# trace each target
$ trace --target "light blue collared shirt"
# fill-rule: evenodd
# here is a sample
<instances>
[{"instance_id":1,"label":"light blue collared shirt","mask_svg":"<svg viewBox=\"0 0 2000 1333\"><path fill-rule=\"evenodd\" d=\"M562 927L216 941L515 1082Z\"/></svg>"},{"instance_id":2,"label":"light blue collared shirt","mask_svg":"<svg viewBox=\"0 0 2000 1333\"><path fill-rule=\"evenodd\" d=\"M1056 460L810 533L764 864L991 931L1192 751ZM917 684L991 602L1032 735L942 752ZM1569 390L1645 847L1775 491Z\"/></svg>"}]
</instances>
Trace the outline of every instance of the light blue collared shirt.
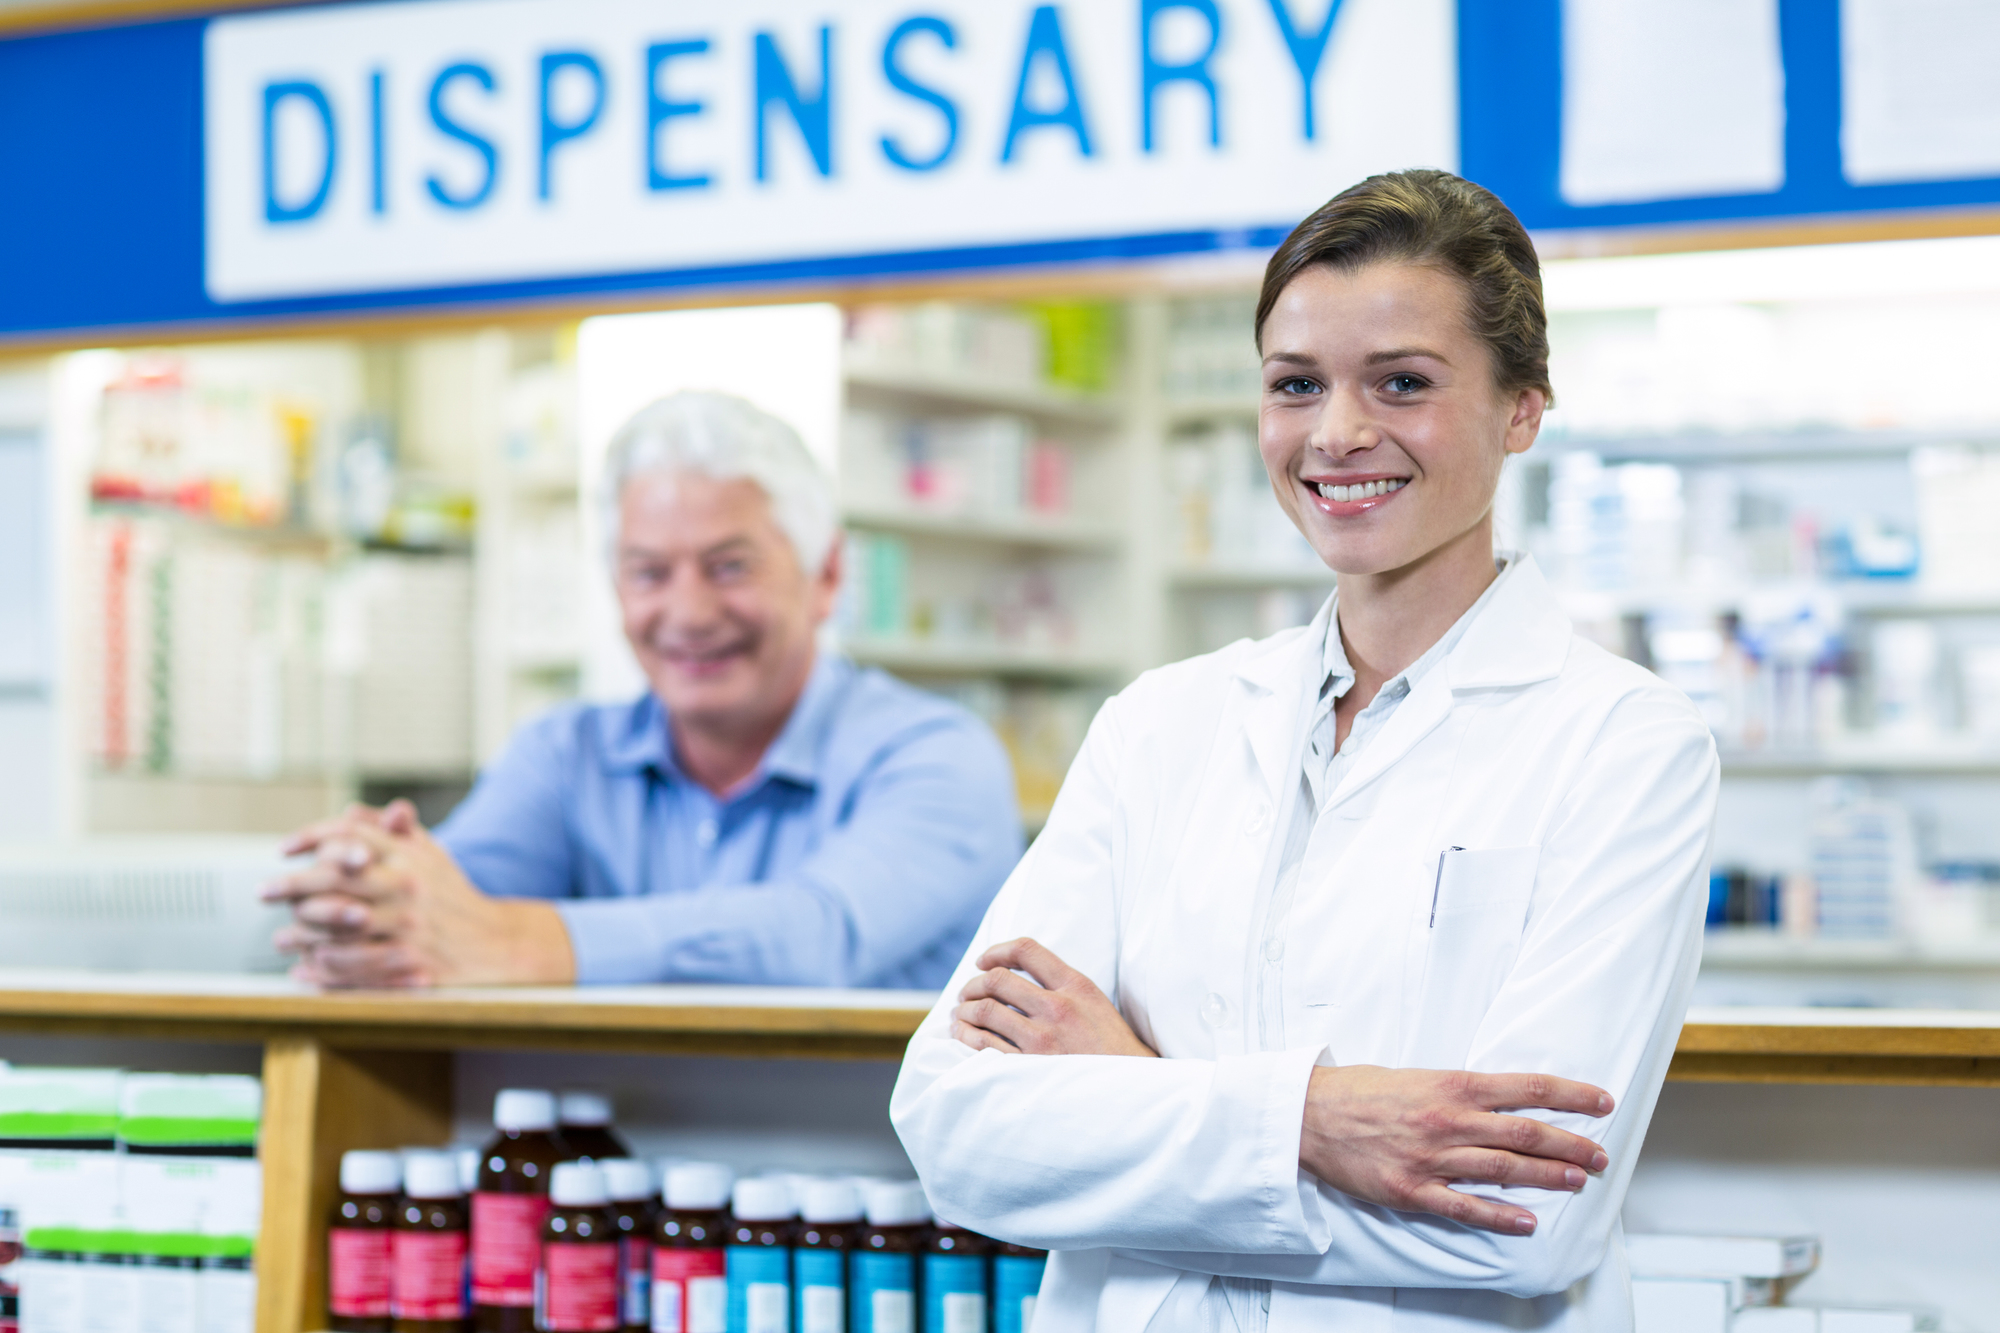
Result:
<instances>
[{"instance_id":1,"label":"light blue collared shirt","mask_svg":"<svg viewBox=\"0 0 2000 1333\"><path fill-rule=\"evenodd\" d=\"M566 705L524 726L437 835L475 885L489 894L554 899L568 929L581 983L717 982L938 989L948 980L991 900L1023 851L1009 760L991 731L963 708L838 657L822 657L784 728L747 784L724 800L684 775L673 752L665 711L651 693L627 705Z\"/></svg>"}]
</instances>

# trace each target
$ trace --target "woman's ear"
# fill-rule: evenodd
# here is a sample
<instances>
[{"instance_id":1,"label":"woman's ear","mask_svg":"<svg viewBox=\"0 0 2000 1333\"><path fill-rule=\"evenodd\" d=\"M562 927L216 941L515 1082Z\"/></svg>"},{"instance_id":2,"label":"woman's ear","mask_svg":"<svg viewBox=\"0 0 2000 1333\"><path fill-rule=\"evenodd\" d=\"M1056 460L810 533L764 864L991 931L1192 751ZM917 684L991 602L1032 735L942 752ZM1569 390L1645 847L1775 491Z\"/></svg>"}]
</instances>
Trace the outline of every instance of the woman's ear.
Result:
<instances>
[{"instance_id":1,"label":"woman's ear","mask_svg":"<svg viewBox=\"0 0 2000 1333\"><path fill-rule=\"evenodd\" d=\"M1536 440L1547 403L1547 396L1539 388L1527 388L1518 391L1515 397L1512 415L1508 426L1505 444L1506 451L1512 454L1524 453Z\"/></svg>"}]
</instances>

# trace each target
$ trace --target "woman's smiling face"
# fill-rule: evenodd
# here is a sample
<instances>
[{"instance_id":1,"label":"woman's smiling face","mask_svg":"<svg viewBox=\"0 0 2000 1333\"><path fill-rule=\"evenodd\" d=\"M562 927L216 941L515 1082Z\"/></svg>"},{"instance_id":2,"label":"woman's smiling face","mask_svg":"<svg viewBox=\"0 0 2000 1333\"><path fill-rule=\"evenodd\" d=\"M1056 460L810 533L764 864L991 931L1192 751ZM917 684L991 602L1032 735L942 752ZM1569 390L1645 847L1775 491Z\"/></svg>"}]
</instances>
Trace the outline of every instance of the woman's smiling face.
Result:
<instances>
[{"instance_id":1,"label":"woman's smiling face","mask_svg":"<svg viewBox=\"0 0 2000 1333\"><path fill-rule=\"evenodd\" d=\"M1545 399L1539 390L1506 391L1495 383L1493 355L1468 324L1464 284L1442 268L1385 260L1348 271L1320 265L1305 269L1285 287L1263 324L1259 448L1280 503L1327 565L1341 574L1370 575L1402 570L1475 531L1489 532L1492 502L1506 455L1527 450L1539 427Z\"/></svg>"}]
</instances>

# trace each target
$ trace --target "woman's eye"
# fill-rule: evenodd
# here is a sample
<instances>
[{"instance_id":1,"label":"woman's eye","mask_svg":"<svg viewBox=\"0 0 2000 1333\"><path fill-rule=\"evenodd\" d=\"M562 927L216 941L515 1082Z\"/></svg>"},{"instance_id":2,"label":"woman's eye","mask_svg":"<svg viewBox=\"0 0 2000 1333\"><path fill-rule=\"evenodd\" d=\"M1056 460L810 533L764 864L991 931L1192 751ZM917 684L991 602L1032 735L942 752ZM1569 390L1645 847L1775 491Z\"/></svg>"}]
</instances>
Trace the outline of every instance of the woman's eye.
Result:
<instances>
[{"instance_id":1,"label":"woman's eye","mask_svg":"<svg viewBox=\"0 0 2000 1333\"><path fill-rule=\"evenodd\" d=\"M1427 386L1425 381L1413 374L1398 374L1390 377L1386 382L1387 389L1393 395L1404 395L1416 393Z\"/></svg>"},{"instance_id":2,"label":"woman's eye","mask_svg":"<svg viewBox=\"0 0 2000 1333\"><path fill-rule=\"evenodd\" d=\"M1291 377L1277 382L1273 387L1276 392L1283 394L1311 395L1320 391L1316 382L1304 377Z\"/></svg>"}]
</instances>

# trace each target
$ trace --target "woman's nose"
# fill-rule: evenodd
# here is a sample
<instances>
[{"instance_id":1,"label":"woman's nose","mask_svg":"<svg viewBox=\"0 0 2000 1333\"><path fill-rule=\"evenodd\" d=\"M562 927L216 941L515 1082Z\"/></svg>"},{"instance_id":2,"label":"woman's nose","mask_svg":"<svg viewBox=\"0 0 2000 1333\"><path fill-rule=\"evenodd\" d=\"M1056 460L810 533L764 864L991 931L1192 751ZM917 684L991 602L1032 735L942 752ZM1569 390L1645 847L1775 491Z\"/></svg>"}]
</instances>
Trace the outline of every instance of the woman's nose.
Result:
<instances>
[{"instance_id":1,"label":"woman's nose","mask_svg":"<svg viewBox=\"0 0 2000 1333\"><path fill-rule=\"evenodd\" d=\"M1308 442L1311 447L1335 459L1372 449L1382 442L1383 436L1363 402L1357 395L1335 390L1326 394Z\"/></svg>"}]
</instances>

